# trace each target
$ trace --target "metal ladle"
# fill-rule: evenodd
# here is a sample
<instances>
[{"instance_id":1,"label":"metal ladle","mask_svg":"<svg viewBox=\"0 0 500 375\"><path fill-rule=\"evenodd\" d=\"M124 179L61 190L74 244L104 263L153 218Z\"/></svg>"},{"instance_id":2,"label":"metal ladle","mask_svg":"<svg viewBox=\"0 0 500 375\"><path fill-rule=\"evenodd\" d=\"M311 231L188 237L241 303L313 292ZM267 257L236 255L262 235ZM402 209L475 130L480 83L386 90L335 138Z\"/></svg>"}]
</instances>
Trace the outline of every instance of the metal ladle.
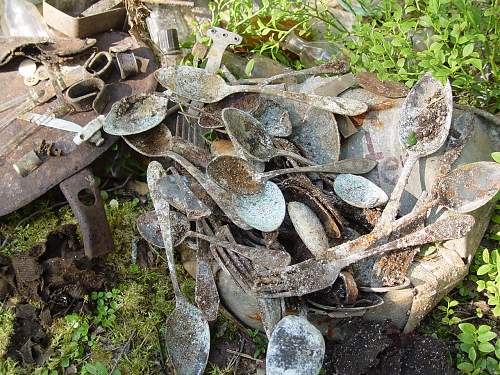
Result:
<instances>
[{"instance_id":1,"label":"metal ladle","mask_svg":"<svg viewBox=\"0 0 500 375\"><path fill-rule=\"evenodd\" d=\"M235 194L242 195L250 195L260 193L268 180L284 174L295 173L320 172L335 173L357 173L362 174L367 173L377 165L377 162L369 159L360 158L337 161L322 165L282 169L274 170L262 173L258 173L250 163L241 158L229 155L224 155L213 159L209 164L207 168L207 174L220 186L224 189Z\"/></svg>"},{"instance_id":2,"label":"metal ladle","mask_svg":"<svg viewBox=\"0 0 500 375\"><path fill-rule=\"evenodd\" d=\"M190 227L189 222L183 214L176 212L170 212L171 229L173 241L173 246L179 246L187 237L197 238L211 243L217 246L223 247L238 254L267 269L278 269L287 266L290 262L290 255L283 251L275 250L259 247L253 247L232 243L227 241L223 241L216 237L207 236L197 232L190 231ZM160 233L160 229L158 219L155 213L151 211L143 214L139 216L136 222L139 233L150 243L160 248L164 247Z\"/></svg>"},{"instance_id":3,"label":"metal ladle","mask_svg":"<svg viewBox=\"0 0 500 375\"><path fill-rule=\"evenodd\" d=\"M216 102L233 93L244 92L256 93L272 95L300 102L335 113L347 116L355 116L366 112L368 108L366 104L355 100L345 98L321 96L316 95L279 90L270 87L238 85L230 86L223 79L217 75L208 73L205 70L188 66L174 66L176 67L161 68L154 73L155 78L164 87L170 90L177 95L187 98L205 103L211 103Z\"/></svg>"},{"instance_id":4,"label":"metal ladle","mask_svg":"<svg viewBox=\"0 0 500 375\"><path fill-rule=\"evenodd\" d=\"M232 141L243 149L244 153L249 157L258 161L264 162L278 156L282 156L289 157L302 163L308 165L314 165L313 162L297 154L290 151L277 149L273 143L273 138L263 130L258 120L251 115L236 108L227 108L222 111L222 118L228 133Z\"/></svg>"},{"instance_id":5,"label":"metal ladle","mask_svg":"<svg viewBox=\"0 0 500 375\"><path fill-rule=\"evenodd\" d=\"M193 305L183 296L178 283L176 272L172 241L169 205L162 198L158 188L158 181L165 176L165 171L158 162L153 161L148 165L147 181L153 203L158 216L158 222L167 259L168 266L176 301L175 308L168 318L166 324L168 330L165 336L166 347L177 374L182 375L200 375L204 372L208 359L210 348L210 332L208 323L199 309Z\"/></svg>"}]
</instances>

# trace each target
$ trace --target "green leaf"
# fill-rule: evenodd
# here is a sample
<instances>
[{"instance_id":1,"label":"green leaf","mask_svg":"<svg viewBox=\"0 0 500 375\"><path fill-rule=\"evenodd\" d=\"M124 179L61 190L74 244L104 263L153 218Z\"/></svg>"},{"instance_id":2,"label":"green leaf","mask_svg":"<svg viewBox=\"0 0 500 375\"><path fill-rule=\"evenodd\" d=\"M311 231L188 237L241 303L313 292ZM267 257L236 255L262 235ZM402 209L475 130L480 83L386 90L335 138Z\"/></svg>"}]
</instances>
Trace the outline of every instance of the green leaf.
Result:
<instances>
[{"instance_id":1,"label":"green leaf","mask_svg":"<svg viewBox=\"0 0 500 375\"><path fill-rule=\"evenodd\" d=\"M68 367L70 362L68 357L65 357L61 359L61 363L60 363L63 368L64 368Z\"/></svg>"},{"instance_id":2,"label":"green leaf","mask_svg":"<svg viewBox=\"0 0 500 375\"><path fill-rule=\"evenodd\" d=\"M473 324L469 323L462 323L458 325L459 328L462 332L472 334L472 335L475 334L476 330L475 326Z\"/></svg>"},{"instance_id":3,"label":"green leaf","mask_svg":"<svg viewBox=\"0 0 500 375\"><path fill-rule=\"evenodd\" d=\"M492 332L486 332L478 335L478 340L482 343L488 342L495 338L497 335L496 333Z\"/></svg>"},{"instance_id":4,"label":"green leaf","mask_svg":"<svg viewBox=\"0 0 500 375\"><path fill-rule=\"evenodd\" d=\"M484 275L488 273L494 269L494 266L490 264L485 264L481 266L480 266L476 272L478 276Z\"/></svg>"},{"instance_id":5,"label":"green leaf","mask_svg":"<svg viewBox=\"0 0 500 375\"><path fill-rule=\"evenodd\" d=\"M472 334L468 333L462 333L458 335L458 337L463 343L468 344L474 344L475 340L474 336Z\"/></svg>"},{"instance_id":6,"label":"green leaf","mask_svg":"<svg viewBox=\"0 0 500 375\"><path fill-rule=\"evenodd\" d=\"M462 362L457 365L457 367L458 369L465 372L471 372L474 370L474 366L471 363L467 362Z\"/></svg>"},{"instance_id":7,"label":"green leaf","mask_svg":"<svg viewBox=\"0 0 500 375\"><path fill-rule=\"evenodd\" d=\"M483 65L481 60L477 58L471 58L464 61L464 64L468 64L472 65L478 69L478 70L482 70L482 65Z\"/></svg>"},{"instance_id":8,"label":"green leaf","mask_svg":"<svg viewBox=\"0 0 500 375\"><path fill-rule=\"evenodd\" d=\"M84 367L86 371L87 371L91 374L94 375L98 375L98 374L97 370L95 366L91 364L86 364Z\"/></svg>"},{"instance_id":9,"label":"green leaf","mask_svg":"<svg viewBox=\"0 0 500 375\"><path fill-rule=\"evenodd\" d=\"M495 162L500 163L500 152L493 152L491 155L492 158Z\"/></svg>"},{"instance_id":10,"label":"green leaf","mask_svg":"<svg viewBox=\"0 0 500 375\"><path fill-rule=\"evenodd\" d=\"M101 198L103 201L107 201L109 197L109 195L107 191L103 190L101 190L100 193Z\"/></svg>"},{"instance_id":11,"label":"green leaf","mask_svg":"<svg viewBox=\"0 0 500 375\"><path fill-rule=\"evenodd\" d=\"M484 263L490 263L490 258L489 251L488 249L484 249L482 253L482 258Z\"/></svg>"},{"instance_id":12,"label":"green leaf","mask_svg":"<svg viewBox=\"0 0 500 375\"><path fill-rule=\"evenodd\" d=\"M408 146L412 146L416 144L417 142L416 133L412 131L412 132L409 133L407 137L406 142Z\"/></svg>"},{"instance_id":13,"label":"green leaf","mask_svg":"<svg viewBox=\"0 0 500 375\"><path fill-rule=\"evenodd\" d=\"M489 353L495 351L495 348L491 343L487 342L483 342L479 344L478 348L481 352L485 353Z\"/></svg>"},{"instance_id":14,"label":"green leaf","mask_svg":"<svg viewBox=\"0 0 500 375\"><path fill-rule=\"evenodd\" d=\"M370 48L370 52L377 54L384 54L385 51L382 45L374 45L374 46Z\"/></svg>"},{"instance_id":15,"label":"green leaf","mask_svg":"<svg viewBox=\"0 0 500 375\"><path fill-rule=\"evenodd\" d=\"M474 363L476 361L477 355L476 351L474 347L471 347L468 352L468 357L471 361L472 362Z\"/></svg>"},{"instance_id":16,"label":"green leaf","mask_svg":"<svg viewBox=\"0 0 500 375\"><path fill-rule=\"evenodd\" d=\"M245 68L245 73L247 76L251 76L252 73L254 68L255 63L255 59L250 59L246 65Z\"/></svg>"},{"instance_id":17,"label":"green leaf","mask_svg":"<svg viewBox=\"0 0 500 375\"><path fill-rule=\"evenodd\" d=\"M474 44L472 43L470 43L465 46L462 51L462 55L464 58L468 56L473 52L474 48Z\"/></svg>"},{"instance_id":18,"label":"green leaf","mask_svg":"<svg viewBox=\"0 0 500 375\"><path fill-rule=\"evenodd\" d=\"M449 307L454 307L458 305L459 303L458 301L454 300L450 302L449 303Z\"/></svg>"},{"instance_id":19,"label":"green leaf","mask_svg":"<svg viewBox=\"0 0 500 375\"><path fill-rule=\"evenodd\" d=\"M478 334L482 334L488 332L492 331L491 330L491 327L487 325L480 325L478 329L477 330Z\"/></svg>"}]
</instances>

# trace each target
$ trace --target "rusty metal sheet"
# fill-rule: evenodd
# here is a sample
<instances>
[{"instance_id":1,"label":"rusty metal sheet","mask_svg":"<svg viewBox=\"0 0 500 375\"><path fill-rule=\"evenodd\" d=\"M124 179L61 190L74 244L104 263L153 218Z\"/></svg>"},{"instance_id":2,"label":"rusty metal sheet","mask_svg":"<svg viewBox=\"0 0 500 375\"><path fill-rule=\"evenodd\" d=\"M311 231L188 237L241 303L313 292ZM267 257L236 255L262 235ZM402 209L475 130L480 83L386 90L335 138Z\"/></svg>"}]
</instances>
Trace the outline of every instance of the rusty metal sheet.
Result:
<instances>
[{"instance_id":1,"label":"rusty metal sheet","mask_svg":"<svg viewBox=\"0 0 500 375\"><path fill-rule=\"evenodd\" d=\"M36 132L22 142L15 151L8 155L4 164L0 166L0 174L2 178L0 182L0 216L5 215L31 202L67 178L89 165L115 142L119 137L106 135L104 144L99 147L86 143L78 146L71 141L75 134L45 127L39 127ZM151 50L143 46L139 46L135 40L125 33L119 32L108 32L96 36L98 49L107 51L111 45L131 43L133 51L142 63L141 73L129 80L120 81L119 73L115 70L107 82L112 83L111 98L105 113L111 108L111 104L120 99L131 94L153 92L156 87L156 82L152 74L157 68L154 55ZM55 143L56 147L62 150L63 155L59 157L51 157L37 169L26 177L20 177L13 168L12 164L25 154L39 145L43 140ZM5 97L13 97L27 92L27 88L23 83L23 78L16 72L20 59L16 59L0 69L0 85L8 93ZM21 127L36 126L23 121L14 121L5 129L0 131L0 144L4 144L14 137ZM68 114L65 119L84 125L97 116L94 112ZM44 113L51 103L35 108L36 113Z\"/></svg>"}]
</instances>

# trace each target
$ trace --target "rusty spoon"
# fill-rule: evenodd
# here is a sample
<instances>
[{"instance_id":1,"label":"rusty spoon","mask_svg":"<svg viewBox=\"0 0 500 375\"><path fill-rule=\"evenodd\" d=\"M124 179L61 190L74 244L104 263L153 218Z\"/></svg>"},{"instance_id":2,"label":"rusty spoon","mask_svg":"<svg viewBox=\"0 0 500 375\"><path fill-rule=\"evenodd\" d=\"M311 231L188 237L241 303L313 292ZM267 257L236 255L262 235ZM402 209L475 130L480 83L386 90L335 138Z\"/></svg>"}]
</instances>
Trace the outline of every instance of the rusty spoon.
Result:
<instances>
[{"instance_id":1,"label":"rusty spoon","mask_svg":"<svg viewBox=\"0 0 500 375\"><path fill-rule=\"evenodd\" d=\"M290 256L287 252L258 247L253 247L232 243L227 241L223 241L216 237L209 236L196 232L190 231L190 227L189 222L183 214L176 212L171 212L170 218L173 242L174 246L179 246L187 237L197 238L227 249L236 253L267 269L277 269L285 267L290 263ZM149 242L158 247L164 247L158 220L154 212L151 211L139 216L137 220L137 227L141 235Z\"/></svg>"},{"instance_id":2,"label":"rusty spoon","mask_svg":"<svg viewBox=\"0 0 500 375\"><path fill-rule=\"evenodd\" d=\"M181 292L177 279L173 249L169 204L162 198L158 188L158 182L166 173L160 163L154 161L149 164L147 174L148 185L155 210L158 216L158 223L167 259L168 266L176 301L175 310L168 316L166 324L168 330L165 336L166 347L177 374L182 375L200 375L204 372L208 359L210 348L210 332L208 324L201 311L189 302Z\"/></svg>"},{"instance_id":3,"label":"rusty spoon","mask_svg":"<svg viewBox=\"0 0 500 375\"><path fill-rule=\"evenodd\" d=\"M263 129L259 121L251 115L245 112L235 108L227 108L222 111L222 118L229 136L232 142L243 149L245 155L252 159L262 162L268 161L273 158L279 156L283 156L291 158L307 165L314 165L315 163L293 152L276 148L273 143L273 138L267 133Z\"/></svg>"},{"instance_id":4,"label":"rusty spoon","mask_svg":"<svg viewBox=\"0 0 500 375\"><path fill-rule=\"evenodd\" d=\"M158 69L154 74L157 81L164 87L170 90L179 96L206 103L210 103L217 102L231 94L241 92L257 93L276 96L304 103L317 108L342 115L351 116L356 116L366 112L368 108L366 104L356 100L336 97L331 97L323 96L279 90L271 87L238 85L228 85L220 76L206 72L205 70L188 66L174 66L176 67L162 68Z\"/></svg>"},{"instance_id":5,"label":"rusty spoon","mask_svg":"<svg viewBox=\"0 0 500 375\"><path fill-rule=\"evenodd\" d=\"M247 161L241 158L230 155L223 155L213 159L208 165L207 173L216 183L224 189L235 194L248 195L260 193L268 180L284 174L295 173L320 172L333 173L353 173L362 174L367 173L373 169L377 164L377 162L369 159L360 158L348 159L321 165L303 167L279 169L261 173L256 172L253 166Z\"/></svg>"},{"instance_id":6,"label":"rusty spoon","mask_svg":"<svg viewBox=\"0 0 500 375\"><path fill-rule=\"evenodd\" d=\"M375 232L382 230L393 222L396 217L402 195L413 167L420 158L430 155L442 147L446 140L451 124L453 100L449 80L444 87L440 81L434 78L431 73L426 73L413 87L405 99L401 111L401 118L399 128L399 142L408 153L408 157L404 164L403 168L386 206L374 229ZM426 128L432 128L430 135L420 141L417 134L428 130ZM417 143L409 145L410 140Z\"/></svg>"},{"instance_id":7,"label":"rusty spoon","mask_svg":"<svg viewBox=\"0 0 500 375\"><path fill-rule=\"evenodd\" d=\"M440 241L462 237L472 229L475 221L472 215L456 215L436 222L426 227L401 238L380 246L360 251L353 252L346 256L341 252L330 252L328 260L323 260L310 259L277 271L270 271L262 272L256 279L254 287L258 296L272 298L300 296L326 288L333 284L339 275L342 269L360 260L394 250Z\"/></svg>"}]
</instances>

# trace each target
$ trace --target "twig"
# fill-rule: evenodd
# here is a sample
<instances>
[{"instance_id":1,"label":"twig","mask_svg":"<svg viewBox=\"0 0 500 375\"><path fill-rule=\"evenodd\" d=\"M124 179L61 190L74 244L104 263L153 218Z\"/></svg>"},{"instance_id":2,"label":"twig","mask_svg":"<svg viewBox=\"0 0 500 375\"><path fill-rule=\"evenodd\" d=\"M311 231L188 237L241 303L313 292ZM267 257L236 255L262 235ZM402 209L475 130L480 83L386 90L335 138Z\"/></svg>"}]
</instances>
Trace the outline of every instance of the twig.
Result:
<instances>
[{"instance_id":1,"label":"twig","mask_svg":"<svg viewBox=\"0 0 500 375\"><path fill-rule=\"evenodd\" d=\"M229 353L234 354L247 359L252 360L258 363L262 363L265 361L258 359L254 358L251 356L247 354L239 352L229 349L225 350Z\"/></svg>"},{"instance_id":2,"label":"twig","mask_svg":"<svg viewBox=\"0 0 500 375\"><path fill-rule=\"evenodd\" d=\"M127 347L130 347L130 343L136 333L136 332L135 328L132 333L129 337L125 344L123 346L114 364L109 373L109 375L113 375L112 374L115 370L117 367L119 362L125 351Z\"/></svg>"},{"instance_id":3,"label":"twig","mask_svg":"<svg viewBox=\"0 0 500 375\"><path fill-rule=\"evenodd\" d=\"M118 190L124 188L130 180L132 176L130 175L129 175L122 184L109 189L104 190L102 191L110 192Z\"/></svg>"}]
</instances>

